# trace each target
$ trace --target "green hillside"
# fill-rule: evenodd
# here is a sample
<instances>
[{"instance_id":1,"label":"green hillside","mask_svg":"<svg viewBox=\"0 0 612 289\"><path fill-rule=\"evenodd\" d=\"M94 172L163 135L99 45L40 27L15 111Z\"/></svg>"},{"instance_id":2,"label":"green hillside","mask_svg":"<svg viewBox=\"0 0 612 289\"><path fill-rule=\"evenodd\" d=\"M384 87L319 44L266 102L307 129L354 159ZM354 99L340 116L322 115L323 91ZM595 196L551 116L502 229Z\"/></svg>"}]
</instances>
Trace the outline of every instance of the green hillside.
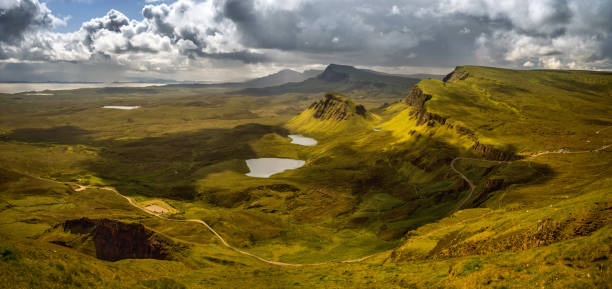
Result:
<instances>
[{"instance_id":1,"label":"green hillside","mask_svg":"<svg viewBox=\"0 0 612 289\"><path fill-rule=\"evenodd\" d=\"M254 96L225 94L202 88L147 88L142 91L112 93L102 90L65 91L52 96L0 95L0 282L18 288L36 287L173 288L551 288L607 288L612 280L612 84L612 73L585 71L525 71L469 66L458 67L443 80L426 79L413 86L407 78L397 78L397 85L350 87L358 82L377 82L367 71L355 76L353 68L330 66L322 79L314 80L319 84L350 78L338 92L319 93L320 84L313 95ZM245 159L272 157L306 160L306 166L261 179L246 176ZM318 139L317 146L298 146L286 136L294 132ZM134 111L110 111L99 108L110 102L144 106ZM380 99L391 87L402 100L384 106ZM372 92L355 98L355 91ZM148 206L162 210L158 217Z\"/></svg>"},{"instance_id":2,"label":"green hillside","mask_svg":"<svg viewBox=\"0 0 612 289\"><path fill-rule=\"evenodd\" d=\"M371 128L371 124L377 121L379 117L366 110L364 106L354 102L345 96L335 93L327 93L322 100L314 103L299 115L288 122L287 127L301 133L318 135L322 137L341 134L345 132L352 133L361 130Z\"/></svg>"}]
</instances>

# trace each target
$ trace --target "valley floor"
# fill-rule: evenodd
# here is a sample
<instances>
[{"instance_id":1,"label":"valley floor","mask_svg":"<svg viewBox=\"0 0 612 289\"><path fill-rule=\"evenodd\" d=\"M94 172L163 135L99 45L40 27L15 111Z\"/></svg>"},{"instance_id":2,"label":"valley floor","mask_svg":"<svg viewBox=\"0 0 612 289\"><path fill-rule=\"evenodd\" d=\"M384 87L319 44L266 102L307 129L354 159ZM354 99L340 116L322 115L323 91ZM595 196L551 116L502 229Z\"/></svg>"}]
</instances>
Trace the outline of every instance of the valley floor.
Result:
<instances>
[{"instance_id":1,"label":"valley floor","mask_svg":"<svg viewBox=\"0 0 612 289\"><path fill-rule=\"evenodd\" d=\"M608 74L584 72L517 72L494 68L460 67L444 81L422 80L405 98L349 97L334 93L291 93L269 96L238 95L220 88L159 87L70 90L32 97L23 94L0 95L0 288L519 288L610 288L612 277L612 124L610 117L612 82ZM304 159L305 166L263 178L249 177L246 160L260 158ZM288 134L301 134L317 139L316 145L304 146L293 143ZM102 109L106 105L140 107L132 110Z\"/></svg>"}]
</instances>

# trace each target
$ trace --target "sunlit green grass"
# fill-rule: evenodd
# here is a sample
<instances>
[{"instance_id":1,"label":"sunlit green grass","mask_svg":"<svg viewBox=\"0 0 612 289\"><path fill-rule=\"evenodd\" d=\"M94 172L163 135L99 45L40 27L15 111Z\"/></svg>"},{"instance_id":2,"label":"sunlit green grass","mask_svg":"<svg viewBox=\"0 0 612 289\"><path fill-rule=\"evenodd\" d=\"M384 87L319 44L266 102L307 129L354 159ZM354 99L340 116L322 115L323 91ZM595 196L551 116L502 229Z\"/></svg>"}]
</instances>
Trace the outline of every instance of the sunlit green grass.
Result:
<instances>
[{"instance_id":1,"label":"sunlit green grass","mask_svg":"<svg viewBox=\"0 0 612 289\"><path fill-rule=\"evenodd\" d=\"M458 159L455 167L477 186L461 210L449 216L458 202L469 195L469 186L448 166L454 157L472 157L472 139L445 125L418 126L405 102L379 108L383 99L365 96L359 99L376 117L338 122L316 122L302 110L323 95L292 94L270 97L227 95L218 90L158 88L117 92L92 89L59 92L54 96L12 98L0 95L0 273L0 283L16 287L199 288L302 288L356 287L361 288L448 288L605 287L610 279L610 214L611 162L610 149L593 153L547 155L502 164L469 159ZM418 86L433 98L426 103L427 110L448 118L448 123L472 129L481 142L522 154L568 147L571 151L596 149L610 142L612 130L594 133L611 125L610 74L590 72L517 71L477 67L459 67L470 76L457 82L423 81ZM47 242L58 223L83 217L104 218L140 223L157 232L191 246L181 261L127 260L108 262ZM112 185L141 204L158 201L175 209L170 219L203 219L235 247L274 260L296 263L330 263L295 268L268 265L224 247L202 224L157 219L129 205L126 200L111 191L96 189L74 191L77 183L98 186ZM264 179L247 177L245 158L280 157L306 160L306 166ZM300 133L317 138L319 145L309 148L290 143L287 133ZM534 235L560 227L553 242L533 247ZM102 105L139 105L143 108L131 111L104 110ZM491 180L504 180L500 188L484 192ZM336 262L375 254L365 261L351 264ZM70 186L32 178L28 174L75 184ZM590 226L595 226L594 232L579 233Z\"/></svg>"}]
</instances>

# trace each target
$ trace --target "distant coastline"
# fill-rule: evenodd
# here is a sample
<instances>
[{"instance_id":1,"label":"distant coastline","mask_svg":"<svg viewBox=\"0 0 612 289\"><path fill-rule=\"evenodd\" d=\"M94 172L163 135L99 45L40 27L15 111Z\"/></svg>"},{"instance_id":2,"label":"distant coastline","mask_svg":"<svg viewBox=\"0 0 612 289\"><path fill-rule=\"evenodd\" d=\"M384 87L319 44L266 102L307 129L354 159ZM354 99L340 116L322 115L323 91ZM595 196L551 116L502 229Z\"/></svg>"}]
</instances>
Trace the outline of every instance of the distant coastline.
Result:
<instances>
[{"instance_id":1,"label":"distant coastline","mask_svg":"<svg viewBox=\"0 0 612 289\"><path fill-rule=\"evenodd\" d=\"M170 83L162 83L158 82L156 83L134 82L113 82L109 83L101 82L4 82L0 84L0 93L14 94L19 93L33 93L46 91L69 90L85 88L119 87L137 87L160 86L166 85Z\"/></svg>"}]
</instances>

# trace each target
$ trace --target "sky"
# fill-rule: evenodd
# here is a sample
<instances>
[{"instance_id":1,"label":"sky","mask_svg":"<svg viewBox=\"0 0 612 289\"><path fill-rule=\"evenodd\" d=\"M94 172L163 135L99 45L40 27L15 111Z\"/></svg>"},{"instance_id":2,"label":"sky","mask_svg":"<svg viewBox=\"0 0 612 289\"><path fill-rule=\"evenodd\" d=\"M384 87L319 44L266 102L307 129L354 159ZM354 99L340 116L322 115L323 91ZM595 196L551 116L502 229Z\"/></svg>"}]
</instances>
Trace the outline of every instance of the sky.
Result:
<instances>
[{"instance_id":1,"label":"sky","mask_svg":"<svg viewBox=\"0 0 612 289\"><path fill-rule=\"evenodd\" d=\"M265 75L287 68L298 70L321 69L331 62L395 73L447 73L459 65L481 65L523 69L577 69L612 70L612 1L606 0L349 0L36 0L0 0L0 81L121 81L151 79L166 79L182 81L234 81Z\"/></svg>"}]
</instances>

